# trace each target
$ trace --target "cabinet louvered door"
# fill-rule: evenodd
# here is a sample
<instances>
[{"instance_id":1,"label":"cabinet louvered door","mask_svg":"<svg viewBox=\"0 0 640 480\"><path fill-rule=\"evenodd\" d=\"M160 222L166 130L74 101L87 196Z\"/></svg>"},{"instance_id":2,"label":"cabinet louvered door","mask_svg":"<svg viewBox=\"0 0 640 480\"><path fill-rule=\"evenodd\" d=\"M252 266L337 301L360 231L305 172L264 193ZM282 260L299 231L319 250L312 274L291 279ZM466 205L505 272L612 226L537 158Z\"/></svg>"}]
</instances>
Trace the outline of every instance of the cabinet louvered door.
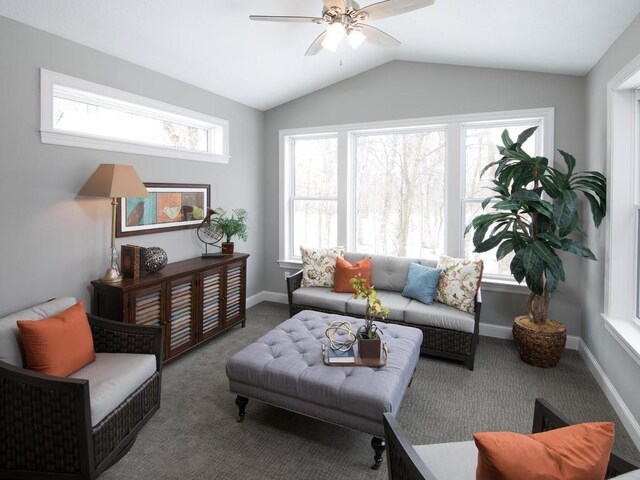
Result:
<instances>
[{"instance_id":1,"label":"cabinet louvered door","mask_svg":"<svg viewBox=\"0 0 640 480\"><path fill-rule=\"evenodd\" d=\"M245 268L242 262L225 267L226 271L225 292L224 296L225 300L225 323L229 324L234 322L241 317L244 318L245 314L245 294L244 290L245 286Z\"/></svg>"},{"instance_id":2,"label":"cabinet louvered door","mask_svg":"<svg viewBox=\"0 0 640 480\"><path fill-rule=\"evenodd\" d=\"M192 346L196 340L195 304L196 300L195 276L188 277L170 282L168 286L169 290L168 294L170 299L168 308L166 337L168 354L171 357Z\"/></svg>"},{"instance_id":3,"label":"cabinet louvered door","mask_svg":"<svg viewBox=\"0 0 640 480\"><path fill-rule=\"evenodd\" d=\"M162 324L163 311L162 290L162 284L154 287L148 288L134 292L130 296L130 301L128 321L135 324L142 325L158 325Z\"/></svg>"},{"instance_id":4,"label":"cabinet louvered door","mask_svg":"<svg viewBox=\"0 0 640 480\"><path fill-rule=\"evenodd\" d=\"M217 269L205 272L201 275L200 282L200 293L202 301L201 324L201 338L204 339L216 334L221 329L223 308L222 295L223 290L222 279L222 268Z\"/></svg>"}]
</instances>

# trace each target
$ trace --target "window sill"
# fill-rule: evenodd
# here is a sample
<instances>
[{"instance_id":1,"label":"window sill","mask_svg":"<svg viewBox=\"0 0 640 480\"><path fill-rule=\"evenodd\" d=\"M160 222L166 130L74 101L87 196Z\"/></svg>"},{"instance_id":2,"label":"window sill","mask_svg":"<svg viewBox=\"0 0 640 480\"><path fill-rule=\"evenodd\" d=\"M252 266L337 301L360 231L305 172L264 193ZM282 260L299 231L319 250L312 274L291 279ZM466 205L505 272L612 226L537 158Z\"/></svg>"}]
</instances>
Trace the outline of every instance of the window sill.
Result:
<instances>
[{"instance_id":1,"label":"window sill","mask_svg":"<svg viewBox=\"0 0 640 480\"><path fill-rule=\"evenodd\" d=\"M600 314L604 320L606 329L611 335L624 349L634 360L640 366L640 327L634 321L610 317L604 314Z\"/></svg>"},{"instance_id":2,"label":"window sill","mask_svg":"<svg viewBox=\"0 0 640 480\"><path fill-rule=\"evenodd\" d=\"M119 152L165 157L209 162L214 163L229 163L229 156L210 153L190 151L168 147L162 147L131 142L94 137L86 135L54 131L41 130L41 142L45 144L50 144L77 147Z\"/></svg>"},{"instance_id":3,"label":"window sill","mask_svg":"<svg viewBox=\"0 0 640 480\"><path fill-rule=\"evenodd\" d=\"M482 290L487 291L525 295L529 295L529 289L524 284L519 284L513 280L490 278L483 278L482 283ZM302 261L298 260L277 260L279 267L283 269L294 270L296 271L302 269Z\"/></svg>"}]
</instances>

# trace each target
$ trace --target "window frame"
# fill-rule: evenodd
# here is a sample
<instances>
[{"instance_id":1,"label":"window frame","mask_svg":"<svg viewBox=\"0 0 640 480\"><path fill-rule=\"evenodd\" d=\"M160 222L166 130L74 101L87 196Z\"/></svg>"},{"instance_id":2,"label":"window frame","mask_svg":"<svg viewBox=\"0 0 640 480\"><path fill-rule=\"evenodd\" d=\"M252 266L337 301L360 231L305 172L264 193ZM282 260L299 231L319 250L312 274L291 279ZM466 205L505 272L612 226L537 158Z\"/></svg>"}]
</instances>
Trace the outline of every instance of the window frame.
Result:
<instances>
[{"instance_id":1,"label":"window frame","mask_svg":"<svg viewBox=\"0 0 640 480\"><path fill-rule=\"evenodd\" d=\"M42 143L128 153L219 163L229 163L229 121L216 117L117 89L42 68L40 72L40 134ZM59 129L53 126L53 105L55 96L93 104L112 109L163 120L174 121L184 125L206 130L207 134L207 151L197 151L137 141Z\"/></svg>"},{"instance_id":2,"label":"window frame","mask_svg":"<svg viewBox=\"0 0 640 480\"><path fill-rule=\"evenodd\" d=\"M293 243L295 228L294 204L295 200L315 200L336 201L336 207L339 203L339 193L334 197L322 197L296 196L295 191L295 142L300 140L325 139L338 138L337 133L326 132L326 133L307 135L292 135L287 138L288 157L290 158L287 191L288 204L287 208L288 212L287 219L288 217L288 236L286 246L287 258L294 261L301 261L301 256L293 251Z\"/></svg>"},{"instance_id":3,"label":"window frame","mask_svg":"<svg viewBox=\"0 0 640 480\"><path fill-rule=\"evenodd\" d=\"M299 259L288 256L292 239L286 229L289 224L290 208L287 201L289 197L291 176L289 137L318 135L333 133L338 136L338 243L350 251L354 246L354 222L352 212L355 201L355 182L354 135L363 134L424 130L444 128L446 132L445 149L445 214L447 218L445 233L445 253L454 256L460 256L464 251L463 224L464 220L465 164L464 154L466 146L463 127L488 124L502 124L515 120L524 122L533 119L540 119L542 126L542 154L552 159L554 150L554 124L555 108L544 108L478 113L374 122L287 129L279 130L279 267L285 269L298 269L301 265ZM527 294L528 290L525 285L518 284L512 277L487 278L482 280L488 290Z\"/></svg>"},{"instance_id":4,"label":"window frame","mask_svg":"<svg viewBox=\"0 0 640 480\"><path fill-rule=\"evenodd\" d=\"M640 365L640 320L637 315L638 291L638 271L640 234L637 216L640 194L640 109L640 57L637 57L607 83L607 176L608 180L607 199L607 215L604 221L606 233L605 249L604 308L601 314L605 328L638 365ZM628 269L629 258L634 258L634 268ZM627 284L630 288L619 288ZM629 216L635 217L631 222Z\"/></svg>"}]
</instances>

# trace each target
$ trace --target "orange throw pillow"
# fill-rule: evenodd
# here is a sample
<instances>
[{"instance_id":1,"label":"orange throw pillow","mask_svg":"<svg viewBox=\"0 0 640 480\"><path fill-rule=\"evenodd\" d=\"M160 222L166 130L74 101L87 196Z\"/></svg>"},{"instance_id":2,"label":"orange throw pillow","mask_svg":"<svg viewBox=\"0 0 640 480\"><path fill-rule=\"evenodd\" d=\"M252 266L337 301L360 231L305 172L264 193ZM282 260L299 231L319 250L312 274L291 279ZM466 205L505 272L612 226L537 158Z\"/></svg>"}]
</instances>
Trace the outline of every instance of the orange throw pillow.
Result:
<instances>
[{"instance_id":1,"label":"orange throw pillow","mask_svg":"<svg viewBox=\"0 0 640 480\"><path fill-rule=\"evenodd\" d=\"M341 257L337 257L336 262L333 292L355 293L353 286L350 284L350 280L360 273L367 281L366 287L369 287L371 283L371 257L368 257L357 262L353 265Z\"/></svg>"},{"instance_id":2,"label":"orange throw pillow","mask_svg":"<svg viewBox=\"0 0 640 480\"><path fill-rule=\"evenodd\" d=\"M85 310L84 304L82 301L53 317L41 320L18 320L17 324L19 328L27 360L27 368L38 372L56 376L65 377L95 360L95 354L92 335Z\"/></svg>"},{"instance_id":3,"label":"orange throw pillow","mask_svg":"<svg viewBox=\"0 0 640 480\"><path fill-rule=\"evenodd\" d=\"M614 424L605 422L574 425L536 434L524 435L508 432L481 432L473 435L478 451L478 460L475 480L602 480L605 476L614 437Z\"/></svg>"}]
</instances>

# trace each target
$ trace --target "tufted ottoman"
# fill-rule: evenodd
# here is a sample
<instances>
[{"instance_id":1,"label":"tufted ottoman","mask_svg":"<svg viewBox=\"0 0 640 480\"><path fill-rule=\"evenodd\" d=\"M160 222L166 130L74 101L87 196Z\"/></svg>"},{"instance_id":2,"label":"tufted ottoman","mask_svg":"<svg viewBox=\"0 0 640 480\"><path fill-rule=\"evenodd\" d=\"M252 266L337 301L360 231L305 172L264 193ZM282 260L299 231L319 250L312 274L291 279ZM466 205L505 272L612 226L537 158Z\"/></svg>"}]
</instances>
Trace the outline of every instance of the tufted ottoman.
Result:
<instances>
[{"instance_id":1,"label":"tufted ottoman","mask_svg":"<svg viewBox=\"0 0 640 480\"><path fill-rule=\"evenodd\" d=\"M342 366L328 366L323 363L321 347L325 339L325 331L329 324L336 320L347 320L357 329L364 320L306 310L292 317L234 355L228 362L226 368L231 392L237 394L236 403L239 409L238 421L242 422L249 398L332 423L373 434L372 446L374 450L374 469L380 464L385 446L384 441L383 412L397 413L418 361L423 332L415 328L379 322L378 326L383 332L382 338L389 350L386 366L381 368Z\"/></svg>"}]
</instances>

